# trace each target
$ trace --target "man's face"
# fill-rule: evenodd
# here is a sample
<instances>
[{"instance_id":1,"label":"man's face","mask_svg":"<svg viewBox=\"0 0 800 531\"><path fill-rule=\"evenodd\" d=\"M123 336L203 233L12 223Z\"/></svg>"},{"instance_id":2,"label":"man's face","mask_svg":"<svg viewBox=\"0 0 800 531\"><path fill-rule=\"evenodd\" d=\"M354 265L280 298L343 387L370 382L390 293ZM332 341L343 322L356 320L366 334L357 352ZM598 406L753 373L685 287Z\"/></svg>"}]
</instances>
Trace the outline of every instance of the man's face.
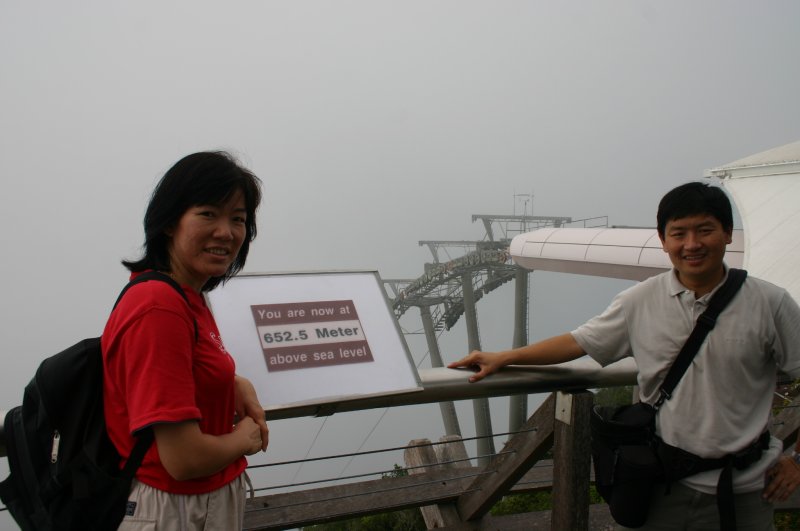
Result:
<instances>
[{"instance_id":1,"label":"man's face","mask_svg":"<svg viewBox=\"0 0 800 531\"><path fill-rule=\"evenodd\" d=\"M678 278L687 288L703 291L705 287L710 291L722 277L723 271L722 264L727 244L731 243L731 230L725 230L718 219L708 214L700 214L668 221L665 227L662 243L663 248L668 254L673 265L678 272Z\"/></svg>"}]
</instances>

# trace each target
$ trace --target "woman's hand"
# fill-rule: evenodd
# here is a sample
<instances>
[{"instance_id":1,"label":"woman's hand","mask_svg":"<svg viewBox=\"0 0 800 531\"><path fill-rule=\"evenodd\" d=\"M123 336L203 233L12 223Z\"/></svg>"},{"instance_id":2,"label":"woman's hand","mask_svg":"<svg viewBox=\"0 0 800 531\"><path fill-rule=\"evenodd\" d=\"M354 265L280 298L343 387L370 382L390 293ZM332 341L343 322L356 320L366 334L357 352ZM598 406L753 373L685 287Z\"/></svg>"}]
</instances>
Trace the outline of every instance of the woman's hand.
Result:
<instances>
[{"instance_id":1,"label":"woman's hand","mask_svg":"<svg viewBox=\"0 0 800 531\"><path fill-rule=\"evenodd\" d=\"M260 428L260 434L261 450L266 451L269 441L269 430L265 418L265 412L259 401L254 387L250 381L236 374L234 382L235 411L239 419L239 425L246 418L250 418Z\"/></svg>"},{"instance_id":2,"label":"woman's hand","mask_svg":"<svg viewBox=\"0 0 800 531\"><path fill-rule=\"evenodd\" d=\"M234 427L233 434L240 436L244 444L243 455L252 455L264 449L265 445L262 438L262 431L260 426L249 416L244 416Z\"/></svg>"}]
</instances>

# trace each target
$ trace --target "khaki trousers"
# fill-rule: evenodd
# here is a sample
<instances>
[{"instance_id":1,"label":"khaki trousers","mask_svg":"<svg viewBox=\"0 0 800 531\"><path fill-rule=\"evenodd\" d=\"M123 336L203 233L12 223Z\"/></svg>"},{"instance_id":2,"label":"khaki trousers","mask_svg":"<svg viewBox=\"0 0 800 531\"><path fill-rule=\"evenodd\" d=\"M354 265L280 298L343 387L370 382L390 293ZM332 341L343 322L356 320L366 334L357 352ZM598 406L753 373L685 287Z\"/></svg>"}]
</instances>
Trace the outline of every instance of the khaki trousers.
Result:
<instances>
[{"instance_id":1,"label":"khaki trousers","mask_svg":"<svg viewBox=\"0 0 800 531\"><path fill-rule=\"evenodd\" d=\"M128 502L128 512L119 527L118 531L230 531L242 529L245 500L245 480L243 474L229 484L209 493L193 495L173 494L159 490L134 480Z\"/></svg>"},{"instance_id":2,"label":"khaki trousers","mask_svg":"<svg viewBox=\"0 0 800 531\"><path fill-rule=\"evenodd\" d=\"M700 492L677 482L671 485L670 494L665 495L662 488L657 485L646 524L636 531L719 531L720 527L716 496ZM749 493L735 494L734 499L736 515L737 531L774 531L774 514L773 505L763 500L759 491ZM630 529L617 525L618 530Z\"/></svg>"}]
</instances>

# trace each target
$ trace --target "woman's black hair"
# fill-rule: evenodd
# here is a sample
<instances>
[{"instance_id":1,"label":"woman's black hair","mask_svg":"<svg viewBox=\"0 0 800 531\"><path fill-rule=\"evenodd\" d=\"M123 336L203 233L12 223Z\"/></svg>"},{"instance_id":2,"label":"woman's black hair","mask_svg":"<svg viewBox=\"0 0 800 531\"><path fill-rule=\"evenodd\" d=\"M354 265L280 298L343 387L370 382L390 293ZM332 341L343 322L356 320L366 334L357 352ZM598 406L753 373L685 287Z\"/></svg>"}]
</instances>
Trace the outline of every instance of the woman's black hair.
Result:
<instances>
[{"instance_id":1,"label":"woman's black hair","mask_svg":"<svg viewBox=\"0 0 800 531\"><path fill-rule=\"evenodd\" d=\"M721 188L701 182L689 182L673 189L664 196L660 201L657 213L657 230L660 237L664 238L666 225L670 221L696 215L710 215L717 219L725 230L730 232L733 228L733 218L731 204L726 194Z\"/></svg>"},{"instance_id":2,"label":"woman's black hair","mask_svg":"<svg viewBox=\"0 0 800 531\"><path fill-rule=\"evenodd\" d=\"M194 153L181 159L166 172L154 189L144 217L145 241L143 247L145 256L135 261L122 260L122 264L132 272L138 272L150 269L169 272L171 268L169 253L170 239L166 233L175 228L179 220L189 208L199 205L222 205L237 192L242 191L246 210L246 234L238 254L224 276L210 278L203 287L201 291L209 291L236 274L243 268L249 251L250 242L256 237L256 212L261 200L261 182L253 173L239 164L229 153L221 151Z\"/></svg>"}]
</instances>

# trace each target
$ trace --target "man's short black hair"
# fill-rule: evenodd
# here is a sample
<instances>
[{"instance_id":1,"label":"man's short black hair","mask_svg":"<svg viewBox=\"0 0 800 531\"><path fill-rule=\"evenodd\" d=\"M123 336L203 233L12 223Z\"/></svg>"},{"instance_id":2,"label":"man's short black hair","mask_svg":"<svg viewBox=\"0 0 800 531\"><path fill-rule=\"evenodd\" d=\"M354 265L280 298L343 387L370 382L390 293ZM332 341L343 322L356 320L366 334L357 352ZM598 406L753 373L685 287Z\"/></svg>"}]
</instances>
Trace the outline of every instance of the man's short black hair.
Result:
<instances>
[{"instance_id":1,"label":"man's short black hair","mask_svg":"<svg viewBox=\"0 0 800 531\"><path fill-rule=\"evenodd\" d=\"M717 219L725 230L730 232L733 228L733 218L731 204L727 196L721 188L702 182L690 182L671 189L660 201L657 213L657 228L659 236L663 239L665 234L665 228L668 222L674 220L696 215L710 215Z\"/></svg>"}]
</instances>

